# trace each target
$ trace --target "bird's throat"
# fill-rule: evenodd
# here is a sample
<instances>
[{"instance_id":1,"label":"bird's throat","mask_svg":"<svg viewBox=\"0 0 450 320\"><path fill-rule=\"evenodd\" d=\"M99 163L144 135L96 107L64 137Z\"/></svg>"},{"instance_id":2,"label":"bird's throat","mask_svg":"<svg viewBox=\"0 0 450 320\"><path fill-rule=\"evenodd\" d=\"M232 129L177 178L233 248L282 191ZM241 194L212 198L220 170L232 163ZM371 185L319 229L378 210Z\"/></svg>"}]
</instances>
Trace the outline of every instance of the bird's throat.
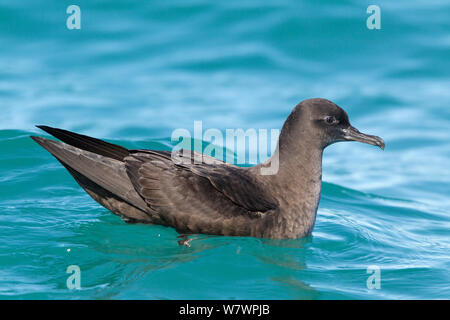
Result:
<instances>
[{"instance_id":1,"label":"bird's throat","mask_svg":"<svg viewBox=\"0 0 450 320\"><path fill-rule=\"evenodd\" d=\"M279 209L277 213L278 218L274 228L279 228L278 232L282 233L282 237L289 238L297 238L307 236L312 230L314 226L321 193L322 163L323 148L308 148L308 146L301 146L288 154L284 153L284 149L279 155L279 170L277 174L273 176L274 185L280 188Z\"/></svg>"}]
</instances>

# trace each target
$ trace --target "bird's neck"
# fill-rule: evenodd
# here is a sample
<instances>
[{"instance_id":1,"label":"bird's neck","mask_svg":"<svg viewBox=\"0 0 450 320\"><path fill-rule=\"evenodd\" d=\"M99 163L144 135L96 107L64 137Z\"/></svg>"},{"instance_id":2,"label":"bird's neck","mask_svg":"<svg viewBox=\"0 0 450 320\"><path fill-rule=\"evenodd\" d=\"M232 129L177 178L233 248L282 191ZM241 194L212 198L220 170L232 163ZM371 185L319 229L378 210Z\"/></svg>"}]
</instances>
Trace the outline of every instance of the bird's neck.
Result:
<instances>
[{"instance_id":1,"label":"bird's neck","mask_svg":"<svg viewBox=\"0 0 450 320\"><path fill-rule=\"evenodd\" d=\"M316 214L320 199L322 170L322 157L323 149L305 141L290 146L279 145L271 158L266 164L270 164L275 169L278 160L278 169L276 174L268 175L264 178L272 181L271 185L279 189L279 209L276 215L274 223L275 232L282 234L282 237L296 238L308 235L312 230L314 226L316 218Z\"/></svg>"}]
</instances>

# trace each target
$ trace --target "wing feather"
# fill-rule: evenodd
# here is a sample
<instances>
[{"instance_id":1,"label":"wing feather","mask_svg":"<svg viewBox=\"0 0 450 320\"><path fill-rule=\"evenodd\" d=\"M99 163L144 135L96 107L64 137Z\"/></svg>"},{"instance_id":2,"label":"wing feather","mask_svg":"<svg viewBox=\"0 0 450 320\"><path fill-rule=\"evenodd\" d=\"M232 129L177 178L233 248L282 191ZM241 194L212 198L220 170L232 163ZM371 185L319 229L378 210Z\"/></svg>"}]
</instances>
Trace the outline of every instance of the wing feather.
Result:
<instances>
[{"instance_id":1,"label":"wing feather","mask_svg":"<svg viewBox=\"0 0 450 320\"><path fill-rule=\"evenodd\" d=\"M159 213L162 220L180 230L187 232L223 234L248 234L250 226L247 220L261 218L266 213L276 208L278 204L276 200L269 197L255 179L245 169L227 164L219 160L201 164L173 161L170 152L139 150L134 150L124 159L127 172L136 191L145 201L149 207Z\"/></svg>"}]
</instances>

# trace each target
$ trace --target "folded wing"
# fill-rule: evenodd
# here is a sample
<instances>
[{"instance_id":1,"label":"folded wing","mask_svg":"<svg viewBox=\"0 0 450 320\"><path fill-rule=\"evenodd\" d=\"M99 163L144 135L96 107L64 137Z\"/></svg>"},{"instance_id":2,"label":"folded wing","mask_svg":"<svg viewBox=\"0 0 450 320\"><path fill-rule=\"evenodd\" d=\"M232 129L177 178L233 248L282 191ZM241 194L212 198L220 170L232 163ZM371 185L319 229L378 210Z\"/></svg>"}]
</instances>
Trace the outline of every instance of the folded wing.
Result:
<instances>
[{"instance_id":1,"label":"folded wing","mask_svg":"<svg viewBox=\"0 0 450 320\"><path fill-rule=\"evenodd\" d=\"M162 220L182 232L189 233L221 234L226 235L248 235L252 226L249 220L260 219L277 207L277 201L269 196L248 172L246 169L227 164L217 159L209 158L198 164L193 161L177 161L171 158L171 152L163 151L141 150L133 150L124 160L128 175L135 189L151 209L158 212ZM199 153L193 153L194 157L203 157Z\"/></svg>"}]
</instances>

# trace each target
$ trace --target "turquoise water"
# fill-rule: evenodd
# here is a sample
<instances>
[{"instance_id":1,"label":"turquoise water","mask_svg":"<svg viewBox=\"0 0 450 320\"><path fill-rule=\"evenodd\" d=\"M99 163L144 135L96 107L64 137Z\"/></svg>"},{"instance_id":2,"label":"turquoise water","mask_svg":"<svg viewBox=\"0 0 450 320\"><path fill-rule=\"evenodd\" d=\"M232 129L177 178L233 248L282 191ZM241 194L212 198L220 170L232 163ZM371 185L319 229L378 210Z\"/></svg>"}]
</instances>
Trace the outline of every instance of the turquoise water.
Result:
<instances>
[{"instance_id":1,"label":"turquoise water","mask_svg":"<svg viewBox=\"0 0 450 320\"><path fill-rule=\"evenodd\" d=\"M73 1L0 1L0 175L0 299L399 299L450 298L450 196L450 73L450 6L448 1L320 1L223 1L76 1L82 12L81 30L66 29L66 9ZM27 136L41 133L33 125L46 124L104 138L127 147L171 150L171 132L178 127L192 130L194 120L203 120L203 128L280 128L293 106L304 98L323 97L335 101L347 111L354 126L386 139L386 151L358 143L340 143L327 148L324 154L323 190L316 225L311 238L279 241L249 238L205 237L193 241L191 247L177 246L175 230L158 226L125 224L85 194L56 160ZM381 30L366 29L367 5L376 3L381 9ZM66 267L77 264L81 270L81 290L68 290ZM381 289L367 289L367 268L373 264L381 269Z\"/></svg>"}]
</instances>

